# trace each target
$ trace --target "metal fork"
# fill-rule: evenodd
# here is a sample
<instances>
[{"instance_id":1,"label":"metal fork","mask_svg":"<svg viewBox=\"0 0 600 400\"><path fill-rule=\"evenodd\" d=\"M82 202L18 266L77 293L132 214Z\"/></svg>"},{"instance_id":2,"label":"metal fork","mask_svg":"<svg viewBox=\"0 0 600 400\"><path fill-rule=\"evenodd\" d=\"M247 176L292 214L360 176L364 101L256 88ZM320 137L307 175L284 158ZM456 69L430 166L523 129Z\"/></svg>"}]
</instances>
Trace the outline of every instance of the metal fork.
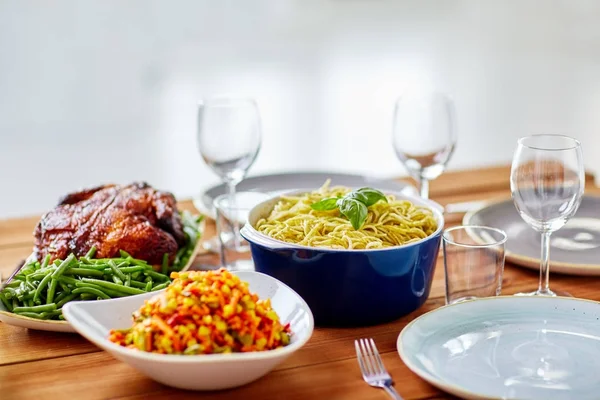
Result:
<instances>
[{"instance_id":1,"label":"metal fork","mask_svg":"<svg viewBox=\"0 0 600 400\"><path fill-rule=\"evenodd\" d=\"M375 344L372 338L370 339L365 339L355 340L355 347L359 364L363 378L370 386L382 388L395 400L403 400L393 387L393 380L383 364L381 357Z\"/></svg>"}]
</instances>

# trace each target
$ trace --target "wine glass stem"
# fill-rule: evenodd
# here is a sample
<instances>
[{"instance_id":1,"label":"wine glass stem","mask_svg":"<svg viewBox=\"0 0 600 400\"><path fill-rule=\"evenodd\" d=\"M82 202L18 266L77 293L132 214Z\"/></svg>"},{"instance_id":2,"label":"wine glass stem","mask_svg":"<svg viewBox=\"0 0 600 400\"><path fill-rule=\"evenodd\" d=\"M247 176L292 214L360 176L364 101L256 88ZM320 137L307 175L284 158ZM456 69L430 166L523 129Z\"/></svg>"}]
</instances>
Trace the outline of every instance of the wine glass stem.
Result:
<instances>
[{"instance_id":1,"label":"wine glass stem","mask_svg":"<svg viewBox=\"0 0 600 400\"><path fill-rule=\"evenodd\" d=\"M541 256L540 275L538 293L543 295L544 294L550 294L549 285L549 263L550 241L551 231L543 231L541 237Z\"/></svg>"},{"instance_id":2,"label":"wine glass stem","mask_svg":"<svg viewBox=\"0 0 600 400\"><path fill-rule=\"evenodd\" d=\"M236 202L236 181L227 181L229 200L230 209L233 215L231 216L233 225L233 240L234 248L237 249L239 248L241 243L239 230L240 231L239 223L238 208Z\"/></svg>"},{"instance_id":3,"label":"wine glass stem","mask_svg":"<svg viewBox=\"0 0 600 400\"><path fill-rule=\"evenodd\" d=\"M428 199L429 197L429 183L428 179L421 177L420 180L419 184L420 186L420 196L424 199Z\"/></svg>"}]
</instances>

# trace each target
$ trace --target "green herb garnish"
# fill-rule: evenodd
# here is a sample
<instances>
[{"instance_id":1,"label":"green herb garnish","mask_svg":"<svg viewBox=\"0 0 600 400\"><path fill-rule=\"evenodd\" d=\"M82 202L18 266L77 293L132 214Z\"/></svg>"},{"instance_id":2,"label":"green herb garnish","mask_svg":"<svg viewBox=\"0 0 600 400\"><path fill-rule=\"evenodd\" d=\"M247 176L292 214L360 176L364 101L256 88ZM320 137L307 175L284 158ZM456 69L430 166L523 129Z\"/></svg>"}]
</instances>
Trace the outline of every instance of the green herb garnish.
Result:
<instances>
[{"instance_id":1,"label":"green herb garnish","mask_svg":"<svg viewBox=\"0 0 600 400\"><path fill-rule=\"evenodd\" d=\"M354 229L357 230L361 228L366 220L369 207L381 200L387 202L386 196L380 191L370 188L361 188L351 192L342 197L331 197L323 199L318 202L312 204L311 209L319 211L328 211L338 208L341 214L349 219Z\"/></svg>"}]
</instances>

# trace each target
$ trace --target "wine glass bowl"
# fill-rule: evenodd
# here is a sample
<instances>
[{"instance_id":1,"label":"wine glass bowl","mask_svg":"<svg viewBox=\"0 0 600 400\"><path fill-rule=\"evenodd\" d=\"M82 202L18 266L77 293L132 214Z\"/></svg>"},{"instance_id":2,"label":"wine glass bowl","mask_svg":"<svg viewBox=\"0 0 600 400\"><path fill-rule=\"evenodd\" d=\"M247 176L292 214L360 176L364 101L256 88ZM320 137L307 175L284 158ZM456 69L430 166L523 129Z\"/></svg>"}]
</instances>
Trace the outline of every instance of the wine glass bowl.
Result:
<instances>
[{"instance_id":1,"label":"wine glass bowl","mask_svg":"<svg viewBox=\"0 0 600 400\"><path fill-rule=\"evenodd\" d=\"M249 169L256 159L260 150L262 137L260 116L257 104L254 99L223 97L207 99L201 102L198 111L198 124L197 141L198 149L204 162L216 173L227 186L232 208L236 210L236 185L244 179ZM232 245L236 248L242 249L238 218L234 218ZM223 243L214 240L210 242L205 242L205 249L212 250L219 244L221 253Z\"/></svg>"},{"instance_id":2,"label":"wine glass bowl","mask_svg":"<svg viewBox=\"0 0 600 400\"><path fill-rule=\"evenodd\" d=\"M429 181L438 178L444 171L454 151L457 139L455 113L453 103L445 94L435 93L406 94L395 102L392 141L395 153L413 178L419 183L421 197L429 198Z\"/></svg>"},{"instance_id":3,"label":"wine glass bowl","mask_svg":"<svg viewBox=\"0 0 600 400\"><path fill-rule=\"evenodd\" d=\"M258 155L261 145L261 126L258 108L254 100L238 98L215 98L206 100L199 106L198 123L198 148L205 163L225 182L236 184L243 180L246 174Z\"/></svg>"},{"instance_id":4,"label":"wine glass bowl","mask_svg":"<svg viewBox=\"0 0 600 400\"><path fill-rule=\"evenodd\" d=\"M511 170L510 184L513 201L520 216L528 225L541 234L542 242L540 268L540 282L537 291L526 294L537 295L556 295L549 288L549 263L550 237L552 233L561 228L575 215L581 202L585 184L585 175L581 145L576 139L561 135L534 135L519 139L517 148L514 155Z\"/></svg>"}]
</instances>

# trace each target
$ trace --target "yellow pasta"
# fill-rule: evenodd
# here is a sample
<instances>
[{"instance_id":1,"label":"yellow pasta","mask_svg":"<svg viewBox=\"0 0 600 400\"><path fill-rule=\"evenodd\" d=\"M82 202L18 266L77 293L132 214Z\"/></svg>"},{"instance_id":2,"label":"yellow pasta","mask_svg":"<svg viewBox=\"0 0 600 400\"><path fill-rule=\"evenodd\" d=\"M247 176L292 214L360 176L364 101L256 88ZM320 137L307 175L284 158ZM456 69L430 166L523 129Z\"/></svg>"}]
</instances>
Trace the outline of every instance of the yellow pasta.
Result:
<instances>
[{"instance_id":1,"label":"yellow pasta","mask_svg":"<svg viewBox=\"0 0 600 400\"><path fill-rule=\"evenodd\" d=\"M343 186L330 187L328 180L320 189L297 196L283 196L268 216L257 221L254 227L260 232L275 239L304 246L337 249L376 249L397 246L420 240L432 234L437 228L437 222L431 210L414 204L407 200L396 199L394 195L387 195L388 202L380 201L369 207L366 221L360 229L355 230L348 219L337 209L326 211L318 211L311 208L312 204L329 197L343 196L352 190Z\"/></svg>"}]
</instances>

